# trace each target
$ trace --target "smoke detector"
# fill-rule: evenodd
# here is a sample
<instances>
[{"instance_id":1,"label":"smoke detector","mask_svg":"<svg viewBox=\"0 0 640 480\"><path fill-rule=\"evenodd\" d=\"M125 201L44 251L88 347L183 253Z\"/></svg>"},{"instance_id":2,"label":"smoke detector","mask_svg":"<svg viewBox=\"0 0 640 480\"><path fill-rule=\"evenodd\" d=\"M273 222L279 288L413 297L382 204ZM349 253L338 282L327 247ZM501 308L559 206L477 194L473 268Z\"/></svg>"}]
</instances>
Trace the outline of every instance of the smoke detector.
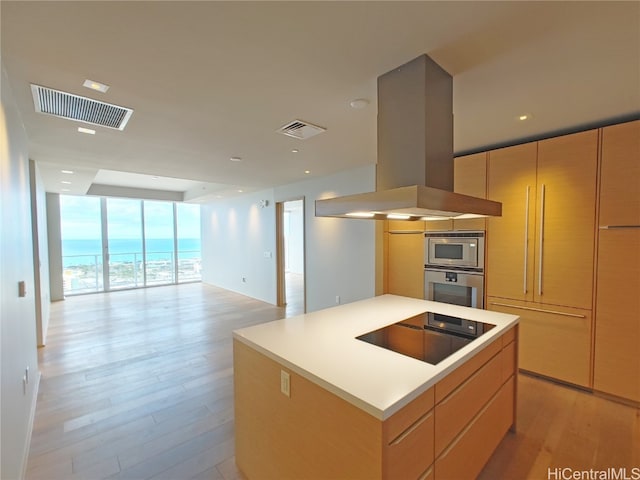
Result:
<instances>
[{"instance_id":1,"label":"smoke detector","mask_svg":"<svg viewBox=\"0 0 640 480\"><path fill-rule=\"evenodd\" d=\"M291 137L304 140L324 132L327 129L298 119L296 119L284 125L277 130L277 132Z\"/></svg>"},{"instance_id":2,"label":"smoke detector","mask_svg":"<svg viewBox=\"0 0 640 480\"><path fill-rule=\"evenodd\" d=\"M31 83L31 88L36 112L50 115L62 118L119 130L123 130L134 110L128 108L110 104L89 98L37 85Z\"/></svg>"}]
</instances>

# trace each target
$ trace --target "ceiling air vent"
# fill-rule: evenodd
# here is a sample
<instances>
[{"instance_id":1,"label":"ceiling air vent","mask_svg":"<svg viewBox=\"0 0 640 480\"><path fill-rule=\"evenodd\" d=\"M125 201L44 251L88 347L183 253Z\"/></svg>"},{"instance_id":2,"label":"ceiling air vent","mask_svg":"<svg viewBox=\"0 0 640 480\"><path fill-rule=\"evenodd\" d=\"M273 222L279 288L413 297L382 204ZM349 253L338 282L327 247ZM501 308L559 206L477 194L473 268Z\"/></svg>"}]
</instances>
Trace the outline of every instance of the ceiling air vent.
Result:
<instances>
[{"instance_id":1,"label":"ceiling air vent","mask_svg":"<svg viewBox=\"0 0 640 480\"><path fill-rule=\"evenodd\" d=\"M47 114L62 118L120 130L124 129L133 112L131 109L56 90L49 88L31 84L31 88L36 112Z\"/></svg>"},{"instance_id":2,"label":"ceiling air vent","mask_svg":"<svg viewBox=\"0 0 640 480\"><path fill-rule=\"evenodd\" d=\"M298 139L307 139L318 134L325 132L327 128L320 127L301 120L294 120L279 128L276 132Z\"/></svg>"}]
</instances>

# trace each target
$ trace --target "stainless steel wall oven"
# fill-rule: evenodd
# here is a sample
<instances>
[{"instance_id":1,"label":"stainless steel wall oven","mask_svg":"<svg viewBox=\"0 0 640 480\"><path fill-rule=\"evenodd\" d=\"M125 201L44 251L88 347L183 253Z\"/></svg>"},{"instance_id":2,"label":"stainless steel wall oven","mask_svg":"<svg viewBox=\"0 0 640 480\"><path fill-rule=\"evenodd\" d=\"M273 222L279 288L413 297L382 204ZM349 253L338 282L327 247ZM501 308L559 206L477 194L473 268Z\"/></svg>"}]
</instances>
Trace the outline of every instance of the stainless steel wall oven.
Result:
<instances>
[{"instance_id":1,"label":"stainless steel wall oven","mask_svg":"<svg viewBox=\"0 0 640 480\"><path fill-rule=\"evenodd\" d=\"M424 299L476 308L484 308L484 232L478 231L471 232L431 232L425 233L425 292ZM478 335L482 333L477 331L478 326L471 322L462 322L458 319L444 315L430 314L428 321L430 326L469 335Z\"/></svg>"}]
</instances>

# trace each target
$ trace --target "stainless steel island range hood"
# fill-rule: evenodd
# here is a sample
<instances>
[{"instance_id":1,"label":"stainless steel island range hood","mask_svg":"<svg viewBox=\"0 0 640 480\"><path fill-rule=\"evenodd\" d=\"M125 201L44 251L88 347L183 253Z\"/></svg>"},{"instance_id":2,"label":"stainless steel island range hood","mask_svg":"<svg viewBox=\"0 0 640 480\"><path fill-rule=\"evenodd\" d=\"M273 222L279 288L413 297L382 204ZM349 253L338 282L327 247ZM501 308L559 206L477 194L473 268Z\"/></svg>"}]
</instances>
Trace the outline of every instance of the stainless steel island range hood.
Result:
<instances>
[{"instance_id":1,"label":"stainless steel island range hood","mask_svg":"<svg viewBox=\"0 0 640 480\"><path fill-rule=\"evenodd\" d=\"M376 170L376 191L321 200L315 202L316 216L355 218L420 220L438 218L466 218L478 216L501 216L501 203L460 194L453 193L453 96L452 77L427 55L422 55L406 64L378 77L378 156Z\"/></svg>"}]
</instances>

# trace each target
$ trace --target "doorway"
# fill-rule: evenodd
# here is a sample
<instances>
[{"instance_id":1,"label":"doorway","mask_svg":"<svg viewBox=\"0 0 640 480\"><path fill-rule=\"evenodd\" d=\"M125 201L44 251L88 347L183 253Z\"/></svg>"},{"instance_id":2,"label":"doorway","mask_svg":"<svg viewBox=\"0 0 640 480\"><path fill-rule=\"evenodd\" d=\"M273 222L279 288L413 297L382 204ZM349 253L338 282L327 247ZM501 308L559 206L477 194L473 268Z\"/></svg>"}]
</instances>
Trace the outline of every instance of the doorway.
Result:
<instances>
[{"instance_id":1,"label":"doorway","mask_svg":"<svg viewBox=\"0 0 640 480\"><path fill-rule=\"evenodd\" d=\"M286 307L286 317L306 313L305 279L304 198L281 202L277 202L276 207L277 261L278 306Z\"/></svg>"}]
</instances>

